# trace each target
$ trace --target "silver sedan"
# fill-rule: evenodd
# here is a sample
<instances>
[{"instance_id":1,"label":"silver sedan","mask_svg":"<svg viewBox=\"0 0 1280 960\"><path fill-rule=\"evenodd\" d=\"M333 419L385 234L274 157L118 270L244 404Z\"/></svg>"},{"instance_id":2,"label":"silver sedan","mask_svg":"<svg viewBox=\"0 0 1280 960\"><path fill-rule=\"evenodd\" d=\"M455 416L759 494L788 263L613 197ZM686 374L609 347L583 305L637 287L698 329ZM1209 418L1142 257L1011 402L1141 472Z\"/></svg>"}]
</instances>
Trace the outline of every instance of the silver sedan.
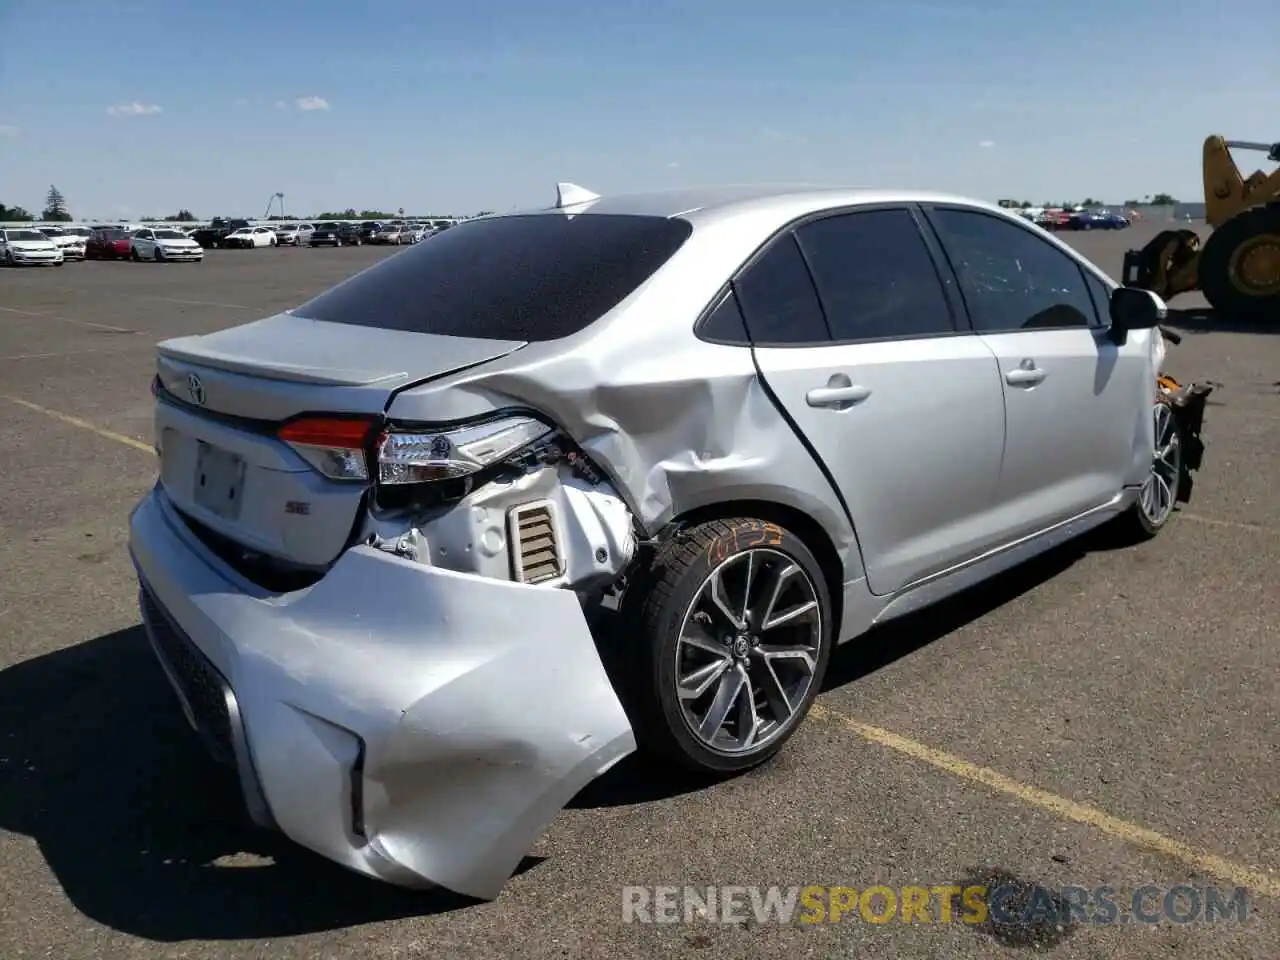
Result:
<instances>
[{"instance_id":1,"label":"silver sedan","mask_svg":"<svg viewBox=\"0 0 1280 960\"><path fill-rule=\"evenodd\" d=\"M1163 305L1153 295L1116 284L1050 234L999 208L951 196L844 189L739 188L604 198L564 183L555 208L467 221L287 312L240 327L161 343L155 387L159 480L131 515L131 544L149 636L187 714L215 754L237 770L253 818L351 869L402 885L438 884L475 897L494 897L544 825L584 785L638 747L694 770L729 773L761 764L784 745L813 703L834 647L1111 520L1143 538L1170 520L1183 476L1177 433L1155 395ZM617 607L616 627L592 630L602 609Z\"/></svg>"}]
</instances>

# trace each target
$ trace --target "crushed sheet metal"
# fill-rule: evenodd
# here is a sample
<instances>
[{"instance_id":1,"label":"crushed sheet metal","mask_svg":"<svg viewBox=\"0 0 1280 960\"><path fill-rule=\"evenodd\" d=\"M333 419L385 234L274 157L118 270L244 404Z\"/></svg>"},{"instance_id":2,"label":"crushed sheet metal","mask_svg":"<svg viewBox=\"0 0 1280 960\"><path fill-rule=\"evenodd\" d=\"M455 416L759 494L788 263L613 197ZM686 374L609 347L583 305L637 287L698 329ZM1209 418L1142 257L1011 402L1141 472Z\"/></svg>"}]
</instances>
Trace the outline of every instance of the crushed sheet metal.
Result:
<instances>
[{"instance_id":1,"label":"crushed sheet metal","mask_svg":"<svg viewBox=\"0 0 1280 960\"><path fill-rule=\"evenodd\" d=\"M577 595L571 591L461 574L416 563L364 545L346 551L323 580L283 602L251 597L233 588L216 569L179 545L189 538L157 489L133 512L130 549L147 588L185 629L234 690L261 789L280 829L294 841L361 873L406 887L438 885L480 899L494 899L551 818L589 782L637 748L633 731L601 662ZM358 795L351 784L363 749L363 775ZM363 837L353 827L353 806L359 801Z\"/></svg>"}]
</instances>

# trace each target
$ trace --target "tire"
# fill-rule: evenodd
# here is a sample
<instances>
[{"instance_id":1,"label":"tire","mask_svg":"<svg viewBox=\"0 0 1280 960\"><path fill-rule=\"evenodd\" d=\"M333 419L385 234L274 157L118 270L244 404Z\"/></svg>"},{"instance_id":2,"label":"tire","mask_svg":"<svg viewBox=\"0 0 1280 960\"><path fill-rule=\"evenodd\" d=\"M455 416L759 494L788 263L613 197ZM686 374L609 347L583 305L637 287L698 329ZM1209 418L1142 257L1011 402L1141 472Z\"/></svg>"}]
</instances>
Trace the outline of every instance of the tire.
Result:
<instances>
[{"instance_id":1,"label":"tire","mask_svg":"<svg viewBox=\"0 0 1280 960\"><path fill-rule=\"evenodd\" d=\"M1198 269L1200 287L1211 306L1224 314L1256 320L1280 318L1280 267L1273 266L1270 276L1251 277L1241 272L1238 254L1248 252L1248 248L1262 247L1270 250L1271 264L1280 263L1280 202L1242 212L1217 228L1205 242Z\"/></svg>"},{"instance_id":2,"label":"tire","mask_svg":"<svg viewBox=\"0 0 1280 960\"><path fill-rule=\"evenodd\" d=\"M165 258L160 248L158 246L154 253L154 261L157 263L161 263L165 262Z\"/></svg>"},{"instance_id":3,"label":"tire","mask_svg":"<svg viewBox=\"0 0 1280 960\"><path fill-rule=\"evenodd\" d=\"M136 248L131 247L130 254L130 258L135 262L141 262L142 258L138 252Z\"/></svg>"},{"instance_id":4,"label":"tire","mask_svg":"<svg viewBox=\"0 0 1280 960\"><path fill-rule=\"evenodd\" d=\"M1118 532L1125 543L1135 543L1147 541L1159 534L1174 516L1186 473L1183 455L1184 438L1180 421L1172 404L1165 397L1158 397L1152 407L1155 426L1156 452L1148 478L1137 501L1123 514L1118 517ZM1158 502L1159 510L1151 509Z\"/></svg>"},{"instance_id":5,"label":"tire","mask_svg":"<svg viewBox=\"0 0 1280 960\"><path fill-rule=\"evenodd\" d=\"M711 521L686 529L662 544L629 584L623 599L622 622L635 632L628 640L624 696L640 746L648 752L691 771L721 775L751 769L774 756L799 726L820 689L833 645L832 605L825 577L812 553L798 537L774 524L749 517ZM748 677L752 704L763 695L751 736L742 727L748 698L739 690L718 727L709 719L716 700ZM780 571L788 572L777 598L787 612L812 603L811 611L773 628L762 628L761 619L777 610L760 597ZM742 597L749 567L751 597L717 605L712 596L718 579L722 598ZM747 612L747 630L735 628L724 608ZM770 675L781 681L771 685L773 696L764 693ZM790 656L778 653L787 643L794 645ZM699 646L688 641L691 634L705 638ZM681 674L689 697L680 696ZM711 733L694 731L699 722Z\"/></svg>"}]
</instances>

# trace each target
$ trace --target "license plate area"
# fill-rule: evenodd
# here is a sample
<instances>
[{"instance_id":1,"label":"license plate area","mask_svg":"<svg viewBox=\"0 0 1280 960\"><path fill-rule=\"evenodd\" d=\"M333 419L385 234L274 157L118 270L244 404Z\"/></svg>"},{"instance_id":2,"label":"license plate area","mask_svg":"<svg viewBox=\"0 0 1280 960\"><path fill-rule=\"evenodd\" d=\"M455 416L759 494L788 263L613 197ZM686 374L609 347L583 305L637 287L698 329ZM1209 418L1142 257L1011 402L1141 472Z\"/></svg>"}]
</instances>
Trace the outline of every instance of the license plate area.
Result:
<instances>
[{"instance_id":1,"label":"license plate area","mask_svg":"<svg viewBox=\"0 0 1280 960\"><path fill-rule=\"evenodd\" d=\"M223 519L234 520L238 518L241 510L245 472L245 462L240 456L202 441L198 441L195 475L193 479L193 498L196 505Z\"/></svg>"}]
</instances>

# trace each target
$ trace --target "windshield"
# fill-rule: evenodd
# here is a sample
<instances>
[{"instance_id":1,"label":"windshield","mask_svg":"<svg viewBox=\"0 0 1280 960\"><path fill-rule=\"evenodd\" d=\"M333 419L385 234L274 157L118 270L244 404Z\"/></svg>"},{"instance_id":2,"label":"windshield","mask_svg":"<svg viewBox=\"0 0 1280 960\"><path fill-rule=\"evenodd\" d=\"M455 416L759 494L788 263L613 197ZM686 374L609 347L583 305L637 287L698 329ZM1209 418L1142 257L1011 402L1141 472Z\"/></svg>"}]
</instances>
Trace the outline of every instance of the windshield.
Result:
<instances>
[{"instance_id":1,"label":"windshield","mask_svg":"<svg viewBox=\"0 0 1280 960\"><path fill-rule=\"evenodd\" d=\"M40 228L39 232L50 238L65 235L64 231L59 228Z\"/></svg>"},{"instance_id":2,"label":"windshield","mask_svg":"<svg viewBox=\"0 0 1280 960\"><path fill-rule=\"evenodd\" d=\"M14 241L46 241L50 238L36 230L9 230L7 233L7 239Z\"/></svg>"},{"instance_id":3,"label":"windshield","mask_svg":"<svg viewBox=\"0 0 1280 960\"><path fill-rule=\"evenodd\" d=\"M594 214L569 217L552 214L533 214L478 220L455 228L363 272L294 310L299 317L354 325L486 339L540 341L561 338L580 331L612 309L666 263L693 231L688 221L660 217Z\"/></svg>"},{"instance_id":4,"label":"windshield","mask_svg":"<svg viewBox=\"0 0 1280 960\"><path fill-rule=\"evenodd\" d=\"M185 234L175 230L162 229L154 231L154 236L158 239L187 239Z\"/></svg>"},{"instance_id":5,"label":"windshield","mask_svg":"<svg viewBox=\"0 0 1280 960\"><path fill-rule=\"evenodd\" d=\"M88 237L91 235L91 231L87 228L80 227L78 228L69 228L66 232L69 234L81 237Z\"/></svg>"}]
</instances>

